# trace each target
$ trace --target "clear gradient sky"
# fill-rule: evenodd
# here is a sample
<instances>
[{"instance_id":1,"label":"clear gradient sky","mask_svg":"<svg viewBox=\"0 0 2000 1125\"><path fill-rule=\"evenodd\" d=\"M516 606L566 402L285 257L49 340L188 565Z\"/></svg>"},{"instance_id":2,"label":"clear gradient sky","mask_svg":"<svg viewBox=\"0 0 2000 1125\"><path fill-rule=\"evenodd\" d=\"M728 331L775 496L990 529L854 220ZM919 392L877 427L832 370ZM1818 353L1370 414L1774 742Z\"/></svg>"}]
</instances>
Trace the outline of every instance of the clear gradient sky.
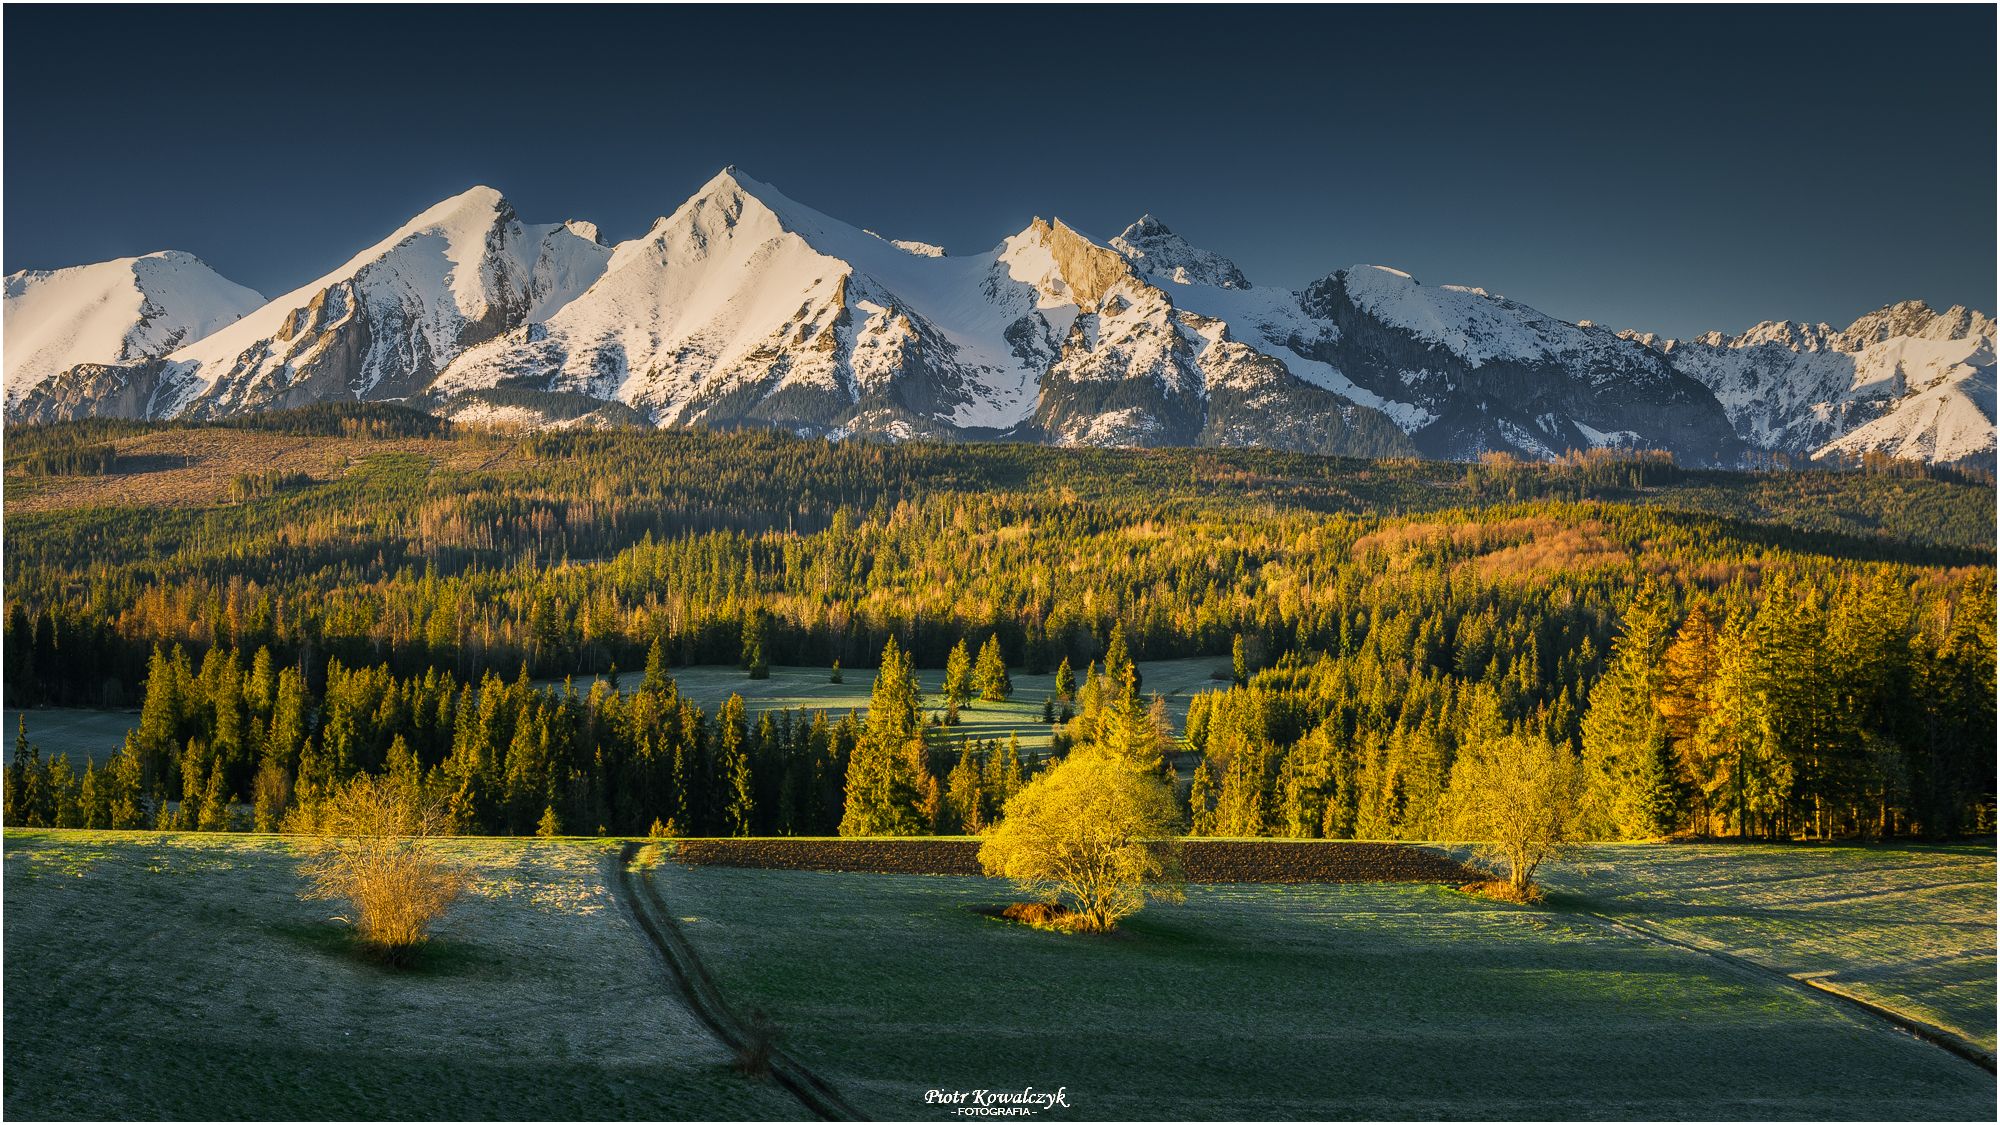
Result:
<instances>
[{"instance_id":1,"label":"clear gradient sky","mask_svg":"<svg viewBox=\"0 0 2000 1125\"><path fill-rule=\"evenodd\" d=\"M636 236L727 163L856 226L975 253L1047 214L1103 239L1149 210L1194 242L1234 258L1255 283L1295 287L1357 261L1397 265L1426 282L1477 284L1564 317L1680 335L1783 317L1836 323L1900 298L1995 309L1995 11L1993 7L1241 8L244 7L5 9L4 269L47 268L170 248L190 250L238 282L275 295L329 269L433 202L479 182L502 189L527 220L592 219L611 241Z\"/></svg>"}]
</instances>

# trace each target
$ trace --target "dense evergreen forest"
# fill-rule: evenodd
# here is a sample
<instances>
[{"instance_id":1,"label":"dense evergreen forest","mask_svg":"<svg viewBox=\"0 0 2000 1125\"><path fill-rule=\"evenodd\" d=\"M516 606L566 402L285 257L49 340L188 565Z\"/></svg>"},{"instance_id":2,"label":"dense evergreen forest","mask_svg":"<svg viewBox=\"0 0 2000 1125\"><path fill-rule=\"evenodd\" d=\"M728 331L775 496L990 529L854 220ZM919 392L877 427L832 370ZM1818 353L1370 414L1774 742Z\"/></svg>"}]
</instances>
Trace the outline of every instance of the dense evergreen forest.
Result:
<instances>
[{"instance_id":1,"label":"dense evergreen forest","mask_svg":"<svg viewBox=\"0 0 2000 1125\"><path fill-rule=\"evenodd\" d=\"M438 789L463 831L896 832L976 829L1036 765L1005 746L963 744L917 705L908 667L945 667L960 644L1026 672L1079 669L1062 705L1057 747L1106 738L1177 767L1191 831L1230 835L1437 837L1461 749L1488 738L1523 737L1582 763L1592 830L1606 836L1684 833L1812 837L1989 832L1994 798L1994 494L1991 479L1878 462L1848 472L1691 473L1658 456L1594 454L1556 464L1369 462L1236 450L1071 451L1032 446L832 443L765 433L465 432L391 407L322 408L210 426L94 422L7 431L5 675L8 705L143 706L139 732L103 771L29 759L8 776L10 818L222 827L233 798L268 826L353 771L390 771ZM672 688L675 664L834 665L878 679L868 715L745 715L739 699L706 714ZM1147 702L1131 660L1206 655L1238 663L1240 683L1196 698L1181 738ZM615 667L647 670L639 692L535 688L532 678L588 677ZM108 476L133 490L117 503L72 500Z\"/></svg>"}]
</instances>

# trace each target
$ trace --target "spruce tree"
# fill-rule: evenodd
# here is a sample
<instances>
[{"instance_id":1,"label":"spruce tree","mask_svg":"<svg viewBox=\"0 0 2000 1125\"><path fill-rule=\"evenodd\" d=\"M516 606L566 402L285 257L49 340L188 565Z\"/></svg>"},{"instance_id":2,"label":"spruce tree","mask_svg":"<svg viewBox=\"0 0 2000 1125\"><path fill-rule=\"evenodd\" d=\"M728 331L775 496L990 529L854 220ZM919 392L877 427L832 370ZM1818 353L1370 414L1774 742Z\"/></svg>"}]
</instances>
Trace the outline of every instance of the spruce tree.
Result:
<instances>
[{"instance_id":1,"label":"spruce tree","mask_svg":"<svg viewBox=\"0 0 2000 1125\"><path fill-rule=\"evenodd\" d=\"M961 638L952 648L948 654L942 686L942 694L948 706L962 707L970 703L973 696L973 684L972 661L965 641Z\"/></svg>"},{"instance_id":2,"label":"spruce tree","mask_svg":"<svg viewBox=\"0 0 2000 1125\"><path fill-rule=\"evenodd\" d=\"M844 836L913 835L928 829L937 785L928 772L920 709L920 693L910 664L892 635L886 643L874 684L866 722L853 750L846 770L844 811L838 831Z\"/></svg>"},{"instance_id":3,"label":"spruce tree","mask_svg":"<svg viewBox=\"0 0 2000 1125\"><path fill-rule=\"evenodd\" d=\"M718 777L722 800L721 818L724 830L731 836L749 836L755 805L750 754L747 739L745 703L740 695L732 693L718 710Z\"/></svg>"},{"instance_id":4,"label":"spruce tree","mask_svg":"<svg viewBox=\"0 0 2000 1125\"><path fill-rule=\"evenodd\" d=\"M656 695L664 694L667 690L670 680L667 671L661 640L656 636L651 642L646 660L640 688L641 692Z\"/></svg>"},{"instance_id":5,"label":"spruce tree","mask_svg":"<svg viewBox=\"0 0 2000 1125\"><path fill-rule=\"evenodd\" d=\"M1608 666L1589 696L1589 707L1582 724L1586 822L1596 834L1635 837L1662 835L1674 828L1674 807L1680 803L1667 754L1667 724L1658 707L1667 680L1663 660L1670 641L1670 619L1657 587L1644 586L1623 614Z\"/></svg>"},{"instance_id":6,"label":"spruce tree","mask_svg":"<svg viewBox=\"0 0 2000 1125\"><path fill-rule=\"evenodd\" d=\"M1012 684L1001 653L997 635L991 635L982 647L973 675L973 686L982 700L993 702L1006 701L1012 694Z\"/></svg>"},{"instance_id":7,"label":"spruce tree","mask_svg":"<svg viewBox=\"0 0 2000 1125\"><path fill-rule=\"evenodd\" d=\"M967 834L978 834L985 825L983 781L981 766L975 761L970 740L961 739L961 755L947 777L946 802L949 818L943 830Z\"/></svg>"}]
</instances>

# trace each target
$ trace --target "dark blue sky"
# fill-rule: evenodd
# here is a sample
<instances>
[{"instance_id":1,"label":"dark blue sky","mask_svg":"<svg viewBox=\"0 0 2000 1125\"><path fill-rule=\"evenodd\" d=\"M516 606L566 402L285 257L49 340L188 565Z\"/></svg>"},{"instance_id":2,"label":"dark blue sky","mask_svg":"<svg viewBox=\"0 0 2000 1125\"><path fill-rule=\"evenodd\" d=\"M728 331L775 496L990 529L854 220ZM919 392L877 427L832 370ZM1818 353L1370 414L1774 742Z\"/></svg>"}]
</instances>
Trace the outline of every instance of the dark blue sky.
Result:
<instances>
[{"instance_id":1,"label":"dark blue sky","mask_svg":"<svg viewBox=\"0 0 2000 1125\"><path fill-rule=\"evenodd\" d=\"M634 236L730 162L819 210L887 234L977 252L1044 214L1104 239L1149 210L1196 243L1234 258L1254 282L1295 287L1355 261L1397 265L1426 282L1478 284L1561 316L1682 334L1778 317L1845 322L1896 298L1995 309L1995 10L1989 6L1724 8L762 8L302 7L5 9L4 268L53 267L172 247L197 253L229 277L273 295L330 268L436 200L482 182L503 190L528 220L593 219L611 240Z\"/></svg>"}]
</instances>

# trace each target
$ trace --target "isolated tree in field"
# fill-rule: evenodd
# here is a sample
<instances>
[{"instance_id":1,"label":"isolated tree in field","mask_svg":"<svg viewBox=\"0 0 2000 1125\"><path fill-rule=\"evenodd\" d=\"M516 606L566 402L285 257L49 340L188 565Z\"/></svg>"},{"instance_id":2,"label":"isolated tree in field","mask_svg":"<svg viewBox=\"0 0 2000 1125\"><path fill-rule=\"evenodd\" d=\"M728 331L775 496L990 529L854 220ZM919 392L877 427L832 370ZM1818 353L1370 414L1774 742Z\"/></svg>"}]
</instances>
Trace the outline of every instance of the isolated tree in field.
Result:
<instances>
[{"instance_id":1,"label":"isolated tree in field","mask_svg":"<svg viewBox=\"0 0 2000 1125\"><path fill-rule=\"evenodd\" d=\"M1012 686L1001 652L997 635L989 637L980 652L973 676L973 686L982 701L1003 702L1011 696Z\"/></svg>"},{"instance_id":2,"label":"isolated tree in field","mask_svg":"<svg viewBox=\"0 0 2000 1125\"><path fill-rule=\"evenodd\" d=\"M920 711L920 695L910 662L892 636L885 646L874 685L865 726L851 754L845 777L845 806L839 830L842 836L913 835L931 830L941 803L937 783L930 773Z\"/></svg>"},{"instance_id":3,"label":"isolated tree in field","mask_svg":"<svg viewBox=\"0 0 2000 1125\"><path fill-rule=\"evenodd\" d=\"M1237 686L1247 686L1249 673L1245 642L1242 633L1234 635L1232 646L1232 679Z\"/></svg>"},{"instance_id":4,"label":"isolated tree in field","mask_svg":"<svg viewBox=\"0 0 2000 1125\"><path fill-rule=\"evenodd\" d=\"M769 679L769 668L766 655L768 625L764 612L760 609L752 609L745 615L742 630L742 665L751 679Z\"/></svg>"},{"instance_id":5,"label":"isolated tree in field","mask_svg":"<svg viewBox=\"0 0 2000 1125\"><path fill-rule=\"evenodd\" d=\"M1073 702L1077 688L1077 679L1069 659L1066 655L1062 660L1056 673L1055 686L1057 696L1066 702Z\"/></svg>"},{"instance_id":6,"label":"isolated tree in field","mask_svg":"<svg viewBox=\"0 0 2000 1125\"><path fill-rule=\"evenodd\" d=\"M1449 791L1456 831L1465 839L1480 842L1490 855L1506 864L1508 881L1517 897L1530 897L1537 869L1577 838L1580 818L1581 771L1568 749L1531 735L1511 734L1482 739L1462 750L1451 771Z\"/></svg>"},{"instance_id":7,"label":"isolated tree in field","mask_svg":"<svg viewBox=\"0 0 2000 1125\"><path fill-rule=\"evenodd\" d=\"M440 806L387 777L362 774L337 787L310 811L296 809L287 827L308 836L303 846L308 856L302 869L310 884L304 898L345 902L353 911L352 923L361 942L392 964L407 964L428 939L431 928L468 885L468 874L439 855L434 837L447 835L448 823Z\"/></svg>"},{"instance_id":8,"label":"isolated tree in field","mask_svg":"<svg viewBox=\"0 0 2000 1125\"><path fill-rule=\"evenodd\" d=\"M1093 932L1110 931L1123 918L1141 909L1147 900L1179 901L1182 877L1175 838L1178 820L1171 791L1156 773L1104 748L1085 746L1033 779L1005 806L1003 820L987 835L979 854L986 874L1010 879L1025 892L1066 909L1069 928Z\"/></svg>"},{"instance_id":9,"label":"isolated tree in field","mask_svg":"<svg viewBox=\"0 0 2000 1125\"><path fill-rule=\"evenodd\" d=\"M948 653L941 692L949 707L963 707L970 703L973 694L972 663L966 643L961 638Z\"/></svg>"}]
</instances>

